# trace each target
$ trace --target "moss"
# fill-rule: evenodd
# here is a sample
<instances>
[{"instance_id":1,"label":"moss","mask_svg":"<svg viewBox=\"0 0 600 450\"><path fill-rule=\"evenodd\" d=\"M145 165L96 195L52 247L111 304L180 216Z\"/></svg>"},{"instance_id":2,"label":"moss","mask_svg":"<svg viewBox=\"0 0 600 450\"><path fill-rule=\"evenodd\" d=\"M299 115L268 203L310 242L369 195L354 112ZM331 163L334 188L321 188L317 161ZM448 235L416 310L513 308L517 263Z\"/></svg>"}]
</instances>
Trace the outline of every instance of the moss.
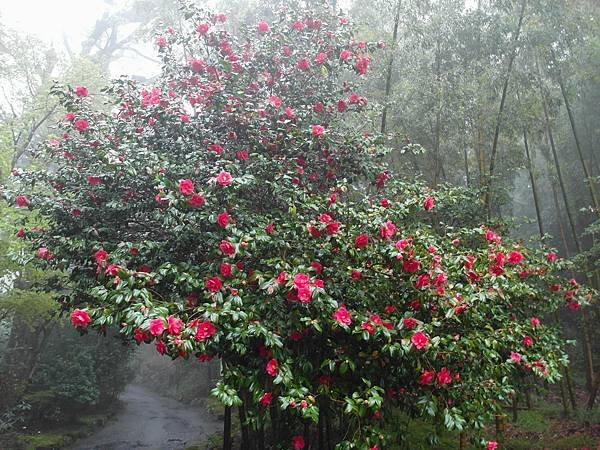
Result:
<instances>
[{"instance_id":1,"label":"moss","mask_svg":"<svg viewBox=\"0 0 600 450\"><path fill-rule=\"evenodd\" d=\"M38 433L40 434L28 435L21 435L17 437L18 445L27 450L37 450L52 449L64 447L73 442L73 438L66 434Z\"/></svg>"}]
</instances>

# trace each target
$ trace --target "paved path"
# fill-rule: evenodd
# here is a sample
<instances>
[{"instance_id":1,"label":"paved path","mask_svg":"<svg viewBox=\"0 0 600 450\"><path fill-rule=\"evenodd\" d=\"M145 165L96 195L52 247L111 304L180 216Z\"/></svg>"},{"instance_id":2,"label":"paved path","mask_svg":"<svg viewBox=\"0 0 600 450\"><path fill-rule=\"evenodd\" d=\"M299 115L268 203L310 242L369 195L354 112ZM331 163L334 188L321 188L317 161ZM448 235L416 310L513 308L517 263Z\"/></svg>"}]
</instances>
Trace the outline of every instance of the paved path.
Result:
<instances>
[{"instance_id":1,"label":"paved path","mask_svg":"<svg viewBox=\"0 0 600 450\"><path fill-rule=\"evenodd\" d=\"M90 436L77 442L71 449L76 450L118 450L141 449L164 450L180 450L204 440L210 435L222 429L220 423L206 411L201 408L189 406L170 398L164 397L137 385L128 385L120 397L124 407L106 426Z\"/></svg>"}]
</instances>

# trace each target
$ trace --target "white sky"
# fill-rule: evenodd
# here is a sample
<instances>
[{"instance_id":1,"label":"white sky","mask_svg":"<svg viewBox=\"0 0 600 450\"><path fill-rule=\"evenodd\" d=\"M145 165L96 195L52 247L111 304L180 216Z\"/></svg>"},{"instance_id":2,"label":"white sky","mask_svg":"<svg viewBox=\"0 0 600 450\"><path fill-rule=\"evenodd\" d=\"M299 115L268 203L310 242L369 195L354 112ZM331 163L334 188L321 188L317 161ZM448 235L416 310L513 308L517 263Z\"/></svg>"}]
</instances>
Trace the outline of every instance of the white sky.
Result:
<instances>
[{"instance_id":1,"label":"white sky","mask_svg":"<svg viewBox=\"0 0 600 450\"><path fill-rule=\"evenodd\" d=\"M0 22L14 30L20 31L35 36L41 40L54 46L57 51L63 52L65 48L64 43L65 37L74 53L78 53L81 49L81 43L91 31L95 23L105 12L116 9L121 1L122 4L127 0L114 0L112 5L102 0L0 0ZM158 73L158 66L130 52L126 58L122 58L111 65L111 75L115 77L124 74L135 74L149 76ZM147 46L135 46L146 54L152 57L156 55L149 43Z\"/></svg>"}]
</instances>

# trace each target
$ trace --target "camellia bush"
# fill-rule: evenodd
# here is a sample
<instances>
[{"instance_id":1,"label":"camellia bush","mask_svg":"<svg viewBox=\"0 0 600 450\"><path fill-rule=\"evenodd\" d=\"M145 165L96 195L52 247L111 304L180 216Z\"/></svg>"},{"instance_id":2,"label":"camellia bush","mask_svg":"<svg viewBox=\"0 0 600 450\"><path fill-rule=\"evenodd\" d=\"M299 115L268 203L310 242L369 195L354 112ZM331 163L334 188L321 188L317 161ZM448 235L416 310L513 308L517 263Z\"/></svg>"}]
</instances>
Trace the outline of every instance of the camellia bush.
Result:
<instances>
[{"instance_id":1,"label":"camellia bush","mask_svg":"<svg viewBox=\"0 0 600 450\"><path fill-rule=\"evenodd\" d=\"M359 90L380 45L355 41L347 17L316 9L282 8L234 36L227 31L227 17L184 6L187 21L181 29L169 28L155 40L164 63L161 76L150 87L119 78L103 94L111 100L104 112L92 109L86 87L54 86L66 111L58 134L40 149L36 165L44 170L17 171L5 195L16 207L37 209L47 222L43 228L19 230L18 236L30 242L38 263L69 275L60 299L74 326L85 332L116 327L125 338L154 345L157 351L173 358L221 359L223 380L212 391L226 407L225 447L231 446L228 429L231 407L238 407L243 448L377 449L405 438L400 418L424 418L447 429L476 430L500 411L525 380L537 377L553 383L567 363L563 338L547 316L561 306L576 309L590 300L590 290L555 276L568 264L549 251L523 247L482 222L484 211L473 192L447 186L433 192L420 182L397 176L386 165L385 138L366 129L371 106Z\"/></svg>"}]
</instances>

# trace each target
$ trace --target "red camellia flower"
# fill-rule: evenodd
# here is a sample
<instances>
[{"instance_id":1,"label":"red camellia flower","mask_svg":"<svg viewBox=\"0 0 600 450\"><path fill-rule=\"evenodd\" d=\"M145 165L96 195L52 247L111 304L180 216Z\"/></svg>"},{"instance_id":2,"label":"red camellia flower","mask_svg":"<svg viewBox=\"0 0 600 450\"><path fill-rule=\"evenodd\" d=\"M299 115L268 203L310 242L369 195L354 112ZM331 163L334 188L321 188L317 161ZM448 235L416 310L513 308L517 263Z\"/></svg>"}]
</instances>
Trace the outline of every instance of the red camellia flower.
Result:
<instances>
[{"instance_id":1,"label":"red camellia flower","mask_svg":"<svg viewBox=\"0 0 600 450\"><path fill-rule=\"evenodd\" d=\"M282 103L281 99L277 96L273 95L274 96L270 96L268 100L269 104L276 108L280 108L280 107Z\"/></svg>"},{"instance_id":2,"label":"red camellia flower","mask_svg":"<svg viewBox=\"0 0 600 450\"><path fill-rule=\"evenodd\" d=\"M222 240L219 246L220 249L223 254L227 256L233 256L235 253L235 248L231 242L224 240Z\"/></svg>"},{"instance_id":3,"label":"red camellia flower","mask_svg":"<svg viewBox=\"0 0 600 450\"><path fill-rule=\"evenodd\" d=\"M108 253L105 250L101 249L95 253L95 259L97 263L99 265L106 261L108 257Z\"/></svg>"},{"instance_id":4,"label":"red camellia flower","mask_svg":"<svg viewBox=\"0 0 600 450\"><path fill-rule=\"evenodd\" d=\"M339 56L341 60L346 61L352 56L352 54L349 50L345 49L341 51Z\"/></svg>"},{"instance_id":5,"label":"red camellia flower","mask_svg":"<svg viewBox=\"0 0 600 450\"><path fill-rule=\"evenodd\" d=\"M486 445L486 450L497 450L498 448L498 443L495 441L488 441Z\"/></svg>"},{"instance_id":6,"label":"red camellia flower","mask_svg":"<svg viewBox=\"0 0 600 450\"><path fill-rule=\"evenodd\" d=\"M421 331L418 331L411 337L411 341L414 346L419 350L425 348L428 344L429 340L427 336Z\"/></svg>"},{"instance_id":7,"label":"red camellia flower","mask_svg":"<svg viewBox=\"0 0 600 450\"><path fill-rule=\"evenodd\" d=\"M209 278L208 278L205 283L205 288L211 292L219 292L222 287L222 283L220 279L216 276Z\"/></svg>"},{"instance_id":8,"label":"red camellia flower","mask_svg":"<svg viewBox=\"0 0 600 450\"><path fill-rule=\"evenodd\" d=\"M86 179L88 183L89 184L93 186L98 185L102 182L102 181L101 177L97 176L87 176Z\"/></svg>"},{"instance_id":9,"label":"red camellia flower","mask_svg":"<svg viewBox=\"0 0 600 450\"><path fill-rule=\"evenodd\" d=\"M195 340L201 342L213 336L216 332L216 327L212 322L208 321L203 321L198 324L197 329L195 335Z\"/></svg>"},{"instance_id":10,"label":"red camellia flower","mask_svg":"<svg viewBox=\"0 0 600 450\"><path fill-rule=\"evenodd\" d=\"M305 71L309 69L310 65L310 61L308 59L304 58L301 59L297 61L297 66L301 71Z\"/></svg>"},{"instance_id":11,"label":"red camellia flower","mask_svg":"<svg viewBox=\"0 0 600 450\"><path fill-rule=\"evenodd\" d=\"M512 251L509 255L508 259L508 263L515 265L521 263L523 259L523 255L518 251Z\"/></svg>"},{"instance_id":12,"label":"red camellia flower","mask_svg":"<svg viewBox=\"0 0 600 450\"><path fill-rule=\"evenodd\" d=\"M259 402L262 406L266 407L270 405L272 401L273 397L273 395L271 392L267 392L263 394L259 400Z\"/></svg>"},{"instance_id":13,"label":"red camellia flower","mask_svg":"<svg viewBox=\"0 0 600 450\"><path fill-rule=\"evenodd\" d=\"M165 354L167 349L166 345L162 340L158 340L157 342L156 340L155 347L156 349L159 354L163 355Z\"/></svg>"},{"instance_id":14,"label":"red camellia flower","mask_svg":"<svg viewBox=\"0 0 600 450\"><path fill-rule=\"evenodd\" d=\"M410 317L403 319L403 324L404 328L408 329L412 329L416 327L418 324L418 323L414 318Z\"/></svg>"},{"instance_id":15,"label":"red camellia flower","mask_svg":"<svg viewBox=\"0 0 600 450\"><path fill-rule=\"evenodd\" d=\"M418 260L412 259L408 259L404 261L403 266L403 270L408 273L413 273L419 270L420 266L420 262Z\"/></svg>"},{"instance_id":16,"label":"red camellia flower","mask_svg":"<svg viewBox=\"0 0 600 450\"><path fill-rule=\"evenodd\" d=\"M352 321L351 315L350 314L344 306L341 306L334 312L333 319L341 324L347 325L347 326L351 325Z\"/></svg>"},{"instance_id":17,"label":"red camellia flower","mask_svg":"<svg viewBox=\"0 0 600 450\"><path fill-rule=\"evenodd\" d=\"M190 195L194 193L194 185L192 181L188 179L184 179L179 181L179 191L184 195Z\"/></svg>"},{"instance_id":18,"label":"red camellia flower","mask_svg":"<svg viewBox=\"0 0 600 450\"><path fill-rule=\"evenodd\" d=\"M21 195L20 195L16 197L16 205L19 207L25 207L29 205L29 202L25 196Z\"/></svg>"},{"instance_id":19,"label":"red camellia flower","mask_svg":"<svg viewBox=\"0 0 600 450\"><path fill-rule=\"evenodd\" d=\"M369 242L369 240L368 235L364 234L360 234L360 235L356 237L355 242L355 247L358 248L363 248L367 246Z\"/></svg>"},{"instance_id":20,"label":"red camellia flower","mask_svg":"<svg viewBox=\"0 0 600 450\"><path fill-rule=\"evenodd\" d=\"M89 128L89 124L87 120L83 119L79 119L75 121L74 124L75 129L76 129L81 132L85 131Z\"/></svg>"},{"instance_id":21,"label":"red camellia flower","mask_svg":"<svg viewBox=\"0 0 600 450\"><path fill-rule=\"evenodd\" d=\"M204 35L208 32L210 28L210 24L206 23L200 23L196 28L196 30L199 34Z\"/></svg>"},{"instance_id":22,"label":"red camellia flower","mask_svg":"<svg viewBox=\"0 0 600 450\"><path fill-rule=\"evenodd\" d=\"M325 128L323 126L314 124L316 125L312 125L311 130L311 134L316 137L322 136L325 132Z\"/></svg>"},{"instance_id":23,"label":"red camellia flower","mask_svg":"<svg viewBox=\"0 0 600 450\"><path fill-rule=\"evenodd\" d=\"M532 317L530 321L532 327L537 328L541 323L540 319L536 317Z\"/></svg>"},{"instance_id":24,"label":"red camellia flower","mask_svg":"<svg viewBox=\"0 0 600 450\"><path fill-rule=\"evenodd\" d=\"M79 309L76 309L71 313L70 318L71 324L76 327L85 327L92 321L87 311Z\"/></svg>"},{"instance_id":25,"label":"red camellia flower","mask_svg":"<svg viewBox=\"0 0 600 450\"><path fill-rule=\"evenodd\" d=\"M275 225L272 222L265 227L265 232L270 235L274 232Z\"/></svg>"},{"instance_id":26,"label":"red camellia flower","mask_svg":"<svg viewBox=\"0 0 600 450\"><path fill-rule=\"evenodd\" d=\"M229 214L227 212L223 212L217 216L217 223L221 228L225 228L229 224L230 218Z\"/></svg>"},{"instance_id":27,"label":"red camellia flower","mask_svg":"<svg viewBox=\"0 0 600 450\"><path fill-rule=\"evenodd\" d=\"M351 277L353 280L357 280L361 279L362 275L360 271L355 269L351 271Z\"/></svg>"},{"instance_id":28,"label":"red camellia flower","mask_svg":"<svg viewBox=\"0 0 600 450\"><path fill-rule=\"evenodd\" d=\"M380 237L383 238L390 238L394 236L397 230L396 226L390 221L386 221L383 225L380 226Z\"/></svg>"},{"instance_id":29,"label":"red camellia flower","mask_svg":"<svg viewBox=\"0 0 600 450\"><path fill-rule=\"evenodd\" d=\"M373 324L373 323L366 321L368 322L364 322L361 324L361 328L366 331L370 334L373 334L375 331L375 327Z\"/></svg>"},{"instance_id":30,"label":"red camellia flower","mask_svg":"<svg viewBox=\"0 0 600 450\"><path fill-rule=\"evenodd\" d=\"M427 385L431 383L434 379L435 375L435 371L431 370L431 371L427 370L423 370L417 382L422 385Z\"/></svg>"},{"instance_id":31,"label":"red camellia flower","mask_svg":"<svg viewBox=\"0 0 600 450\"><path fill-rule=\"evenodd\" d=\"M20 228L15 235L15 236L19 238L23 238L25 235L25 230L22 228Z\"/></svg>"},{"instance_id":32,"label":"red camellia flower","mask_svg":"<svg viewBox=\"0 0 600 450\"><path fill-rule=\"evenodd\" d=\"M205 199L202 195L194 192L188 200L188 204L195 208L200 207L205 203Z\"/></svg>"},{"instance_id":33,"label":"red camellia flower","mask_svg":"<svg viewBox=\"0 0 600 450\"><path fill-rule=\"evenodd\" d=\"M511 353L510 357L513 362L517 363L521 362L521 354L520 354L516 352L511 352Z\"/></svg>"},{"instance_id":34,"label":"red camellia flower","mask_svg":"<svg viewBox=\"0 0 600 450\"><path fill-rule=\"evenodd\" d=\"M164 319L160 318L155 318L150 321L149 328L149 332L154 336L160 336L164 331L165 330L165 326Z\"/></svg>"},{"instance_id":35,"label":"red camellia flower","mask_svg":"<svg viewBox=\"0 0 600 450\"><path fill-rule=\"evenodd\" d=\"M305 442L303 436L299 435L292 437L292 446L294 450L300 450L304 449L305 445Z\"/></svg>"},{"instance_id":36,"label":"red camellia flower","mask_svg":"<svg viewBox=\"0 0 600 450\"><path fill-rule=\"evenodd\" d=\"M180 319L172 315L169 315L167 319L168 329L168 333L171 335L179 335L181 332L183 328L183 321Z\"/></svg>"},{"instance_id":37,"label":"red camellia flower","mask_svg":"<svg viewBox=\"0 0 600 450\"><path fill-rule=\"evenodd\" d=\"M443 368L438 372L437 377L437 384L441 386L448 384L452 381L452 377L450 371L448 371L445 367L441 367Z\"/></svg>"},{"instance_id":38,"label":"red camellia flower","mask_svg":"<svg viewBox=\"0 0 600 450\"><path fill-rule=\"evenodd\" d=\"M553 252L548 252L546 255L547 260L550 262L555 262L557 258L557 254Z\"/></svg>"},{"instance_id":39,"label":"red camellia flower","mask_svg":"<svg viewBox=\"0 0 600 450\"><path fill-rule=\"evenodd\" d=\"M257 31L262 34L267 33L270 29L269 24L265 21L259 21L257 25Z\"/></svg>"},{"instance_id":40,"label":"red camellia flower","mask_svg":"<svg viewBox=\"0 0 600 450\"><path fill-rule=\"evenodd\" d=\"M232 268L231 264L227 263L222 263L220 266L220 272L222 276L226 278L232 276Z\"/></svg>"},{"instance_id":41,"label":"red camellia flower","mask_svg":"<svg viewBox=\"0 0 600 450\"><path fill-rule=\"evenodd\" d=\"M523 339L523 344L525 347L529 347L533 345L533 339L529 336L525 336Z\"/></svg>"},{"instance_id":42,"label":"red camellia flower","mask_svg":"<svg viewBox=\"0 0 600 450\"><path fill-rule=\"evenodd\" d=\"M225 171L221 171L218 175L216 179L217 183L221 185L222 186L227 186L231 183L232 179L232 177L230 173Z\"/></svg>"},{"instance_id":43,"label":"red camellia flower","mask_svg":"<svg viewBox=\"0 0 600 450\"><path fill-rule=\"evenodd\" d=\"M430 210L435 206L435 202L433 198L434 197L428 196L425 200L423 204L423 206L425 210Z\"/></svg>"},{"instance_id":44,"label":"red camellia flower","mask_svg":"<svg viewBox=\"0 0 600 450\"><path fill-rule=\"evenodd\" d=\"M86 87L82 86L77 86L75 90L76 95L79 97L87 97L89 94L88 90Z\"/></svg>"},{"instance_id":45,"label":"red camellia flower","mask_svg":"<svg viewBox=\"0 0 600 450\"><path fill-rule=\"evenodd\" d=\"M270 376L275 377L279 372L278 363L277 359L270 359L267 364L266 367L266 371Z\"/></svg>"}]
</instances>

